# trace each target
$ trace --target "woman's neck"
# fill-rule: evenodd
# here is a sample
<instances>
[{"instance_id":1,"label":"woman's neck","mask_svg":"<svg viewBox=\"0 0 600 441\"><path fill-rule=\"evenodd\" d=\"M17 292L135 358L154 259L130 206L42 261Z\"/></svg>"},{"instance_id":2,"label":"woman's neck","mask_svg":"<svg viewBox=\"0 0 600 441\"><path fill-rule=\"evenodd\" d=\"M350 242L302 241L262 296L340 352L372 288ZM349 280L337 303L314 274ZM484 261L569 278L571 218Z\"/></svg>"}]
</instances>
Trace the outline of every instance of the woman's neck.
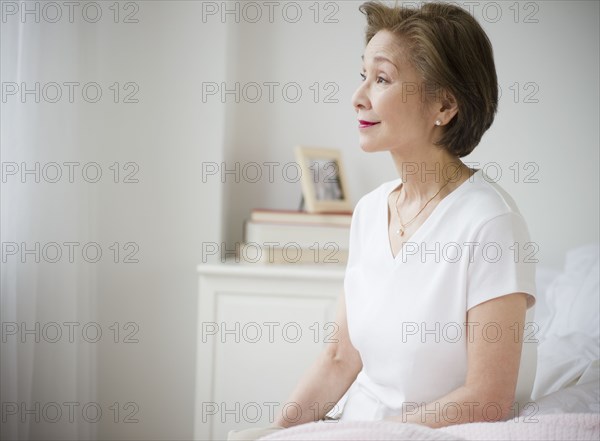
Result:
<instances>
[{"instance_id":1,"label":"woman's neck","mask_svg":"<svg viewBox=\"0 0 600 441\"><path fill-rule=\"evenodd\" d=\"M444 150L438 148L428 155L402 155L394 150L391 153L400 177L403 181L402 198L404 202L413 203L426 202L444 186L439 195L441 199L460 185L472 175L472 170L468 167L457 157L451 155Z\"/></svg>"}]
</instances>

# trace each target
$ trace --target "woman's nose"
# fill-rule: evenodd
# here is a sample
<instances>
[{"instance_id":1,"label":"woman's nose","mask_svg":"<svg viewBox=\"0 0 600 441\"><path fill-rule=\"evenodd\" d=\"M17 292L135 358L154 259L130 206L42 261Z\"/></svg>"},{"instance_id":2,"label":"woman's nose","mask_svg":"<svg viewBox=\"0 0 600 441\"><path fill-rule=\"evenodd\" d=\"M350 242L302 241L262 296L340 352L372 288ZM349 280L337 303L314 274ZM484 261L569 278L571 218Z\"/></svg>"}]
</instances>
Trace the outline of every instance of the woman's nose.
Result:
<instances>
[{"instance_id":1,"label":"woman's nose","mask_svg":"<svg viewBox=\"0 0 600 441\"><path fill-rule=\"evenodd\" d=\"M370 103L366 91L366 82L362 82L354 93L352 97L352 104L356 112L357 111L362 108L370 108Z\"/></svg>"}]
</instances>

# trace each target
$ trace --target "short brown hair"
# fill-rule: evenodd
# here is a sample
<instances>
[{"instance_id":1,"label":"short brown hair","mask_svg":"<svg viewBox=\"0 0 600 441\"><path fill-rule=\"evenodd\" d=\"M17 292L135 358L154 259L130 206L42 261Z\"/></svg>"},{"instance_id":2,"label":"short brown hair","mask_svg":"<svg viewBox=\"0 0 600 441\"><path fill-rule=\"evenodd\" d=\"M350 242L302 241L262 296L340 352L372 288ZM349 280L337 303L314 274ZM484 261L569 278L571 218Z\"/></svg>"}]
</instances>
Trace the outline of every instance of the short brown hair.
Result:
<instances>
[{"instance_id":1,"label":"short brown hair","mask_svg":"<svg viewBox=\"0 0 600 441\"><path fill-rule=\"evenodd\" d=\"M402 39L403 47L407 50L412 64L422 77L425 88L430 91L441 92L449 92L456 100L458 107L458 113L445 127L445 131L436 144L461 157L468 155L479 143L483 135L493 123L498 104L498 85L492 47L488 37L477 21L466 11L455 5L439 3L426 3L417 9L400 6L391 7L375 1L370 1L360 5L359 10L367 16L366 44L381 30L388 30Z\"/></svg>"}]
</instances>

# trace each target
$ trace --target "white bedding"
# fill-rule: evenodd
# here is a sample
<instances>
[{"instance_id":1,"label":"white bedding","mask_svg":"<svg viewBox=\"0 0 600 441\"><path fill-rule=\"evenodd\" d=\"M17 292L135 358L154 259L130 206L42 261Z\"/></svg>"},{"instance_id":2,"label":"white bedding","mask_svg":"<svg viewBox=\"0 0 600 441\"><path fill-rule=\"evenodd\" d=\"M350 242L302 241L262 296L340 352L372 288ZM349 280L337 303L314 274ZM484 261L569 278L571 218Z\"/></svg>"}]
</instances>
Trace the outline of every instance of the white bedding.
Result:
<instances>
[{"instance_id":1,"label":"white bedding","mask_svg":"<svg viewBox=\"0 0 600 441\"><path fill-rule=\"evenodd\" d=\"M593 413L600 414L600 363L597 361L590 364L583 374L575 384L558 390L542 397L535 401L533 406L523 408L522 417L534 413L538 415L564 413Z\"/></svg>"},{"instance_id":2,"label":"white bedding","mask_svg":"<svg viewBox=\"0 0 600 441\"><path fill-rule=\"evenodd\" d=\"M337 440L351 441L360 440L374 441L387 440L424 440L428 441L447 440L509 440L513 441L542 440L598 440L600 436L600 414L559 414L557 415L544 415L537 417L522 417L504 422L464 424L435 429L413 424L405 424L386 421L349 421L308 423L276 432L260 439L266 441L284 441Z\"/></svg>"},{"instance_id":3,"label":"white bedding","mask_svg":"<svg viewBox=\"0 0 600 441\"><path fill-rule=\"evenodd\" d=\"M554 272L544 267L538 268L538 302L536 306L535 321L540 327L536 337L539 339L536 375L531 397L544 409L545 413L583 411L591 411L598 412L599 405L600 373L600 327L599 248L598 244L589 244L569 251L566 256L564 270ZM554 403L555 409L551 408L550 403Z\"/></svg>"}]
</instances>

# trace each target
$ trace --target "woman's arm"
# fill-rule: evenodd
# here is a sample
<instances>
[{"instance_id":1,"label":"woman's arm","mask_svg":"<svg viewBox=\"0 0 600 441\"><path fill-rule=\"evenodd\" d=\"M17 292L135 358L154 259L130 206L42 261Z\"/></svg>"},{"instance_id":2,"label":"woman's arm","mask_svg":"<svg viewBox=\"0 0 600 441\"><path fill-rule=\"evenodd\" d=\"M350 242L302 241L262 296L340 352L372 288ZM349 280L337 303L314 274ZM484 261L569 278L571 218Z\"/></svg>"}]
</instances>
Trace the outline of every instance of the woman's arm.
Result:
<instances>
[{"instance_id":1,"label":"woman's arm","mask_svg":"<svg viewBox=\"0 0 600 441\"><path fill-rule=\"evenodd\" d=\"M447 395L429 403L407 404L401 415L386 418L387 420L420 424L435 428L456 424L497 421L505 420L511 416L519 369L526 307L526 293L513 293L484 302L472 308L467 312L468 368L465 384ZM490 325L487 334L482 331L486 324ZM496 329L501 329L501 335L496 335Z\"/></svg>"},{"instance_id":2,"label":"woman's arm","mask_svg":"<svg viewBox=\"0 0 600 441\"><path fill-rule=\"evenodd\" d=\"M345 301L343 293L339 298L335 322L340 327L334 337L335 343L326 343L325 347L316 360L303 377L292 394L288 402L297 404L301 410L301 417L296 422L297 414L289 416L295 420L286 419L284 414L279 416L275 424L285 428L322 419L328 413L344 394L353 382L362 368L362 361L358 352L351 344L348 333Z\"/></svg>"}]
</instances>

